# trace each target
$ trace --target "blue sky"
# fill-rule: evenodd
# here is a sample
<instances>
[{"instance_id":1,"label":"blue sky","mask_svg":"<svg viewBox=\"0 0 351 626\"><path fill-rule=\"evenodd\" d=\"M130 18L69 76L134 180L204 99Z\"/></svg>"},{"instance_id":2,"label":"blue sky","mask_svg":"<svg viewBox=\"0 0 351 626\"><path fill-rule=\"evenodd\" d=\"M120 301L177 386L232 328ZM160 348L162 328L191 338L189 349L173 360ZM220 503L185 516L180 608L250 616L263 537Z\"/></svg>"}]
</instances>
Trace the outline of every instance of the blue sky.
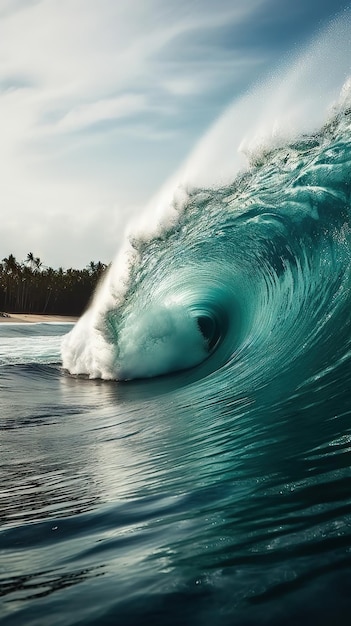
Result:
<instances>
[{"instance_id":1,"label":"blue sky","mask_svg":"<svg viewBox=\"0 0 351 626\"><path fill-rule=\"evenodd\" d=\"M0 258L12 253L21 261L30 250L48 266L83 267L91 260L109 262L118 250L128 217L139 214L158 189L181 165L198 141L226 107L302 48L334 16L348 6L347 2L335 0L164 0L0 0L0 195L1 209Z\"/></svg>"}]
</instances>

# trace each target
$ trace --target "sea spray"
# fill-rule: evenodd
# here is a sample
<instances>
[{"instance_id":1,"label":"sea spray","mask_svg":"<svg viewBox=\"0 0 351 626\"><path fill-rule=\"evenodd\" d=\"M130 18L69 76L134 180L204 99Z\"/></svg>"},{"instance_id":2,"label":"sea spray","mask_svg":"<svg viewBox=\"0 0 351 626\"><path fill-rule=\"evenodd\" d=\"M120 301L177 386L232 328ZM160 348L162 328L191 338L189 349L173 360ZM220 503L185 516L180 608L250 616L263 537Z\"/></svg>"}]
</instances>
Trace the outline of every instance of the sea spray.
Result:
<instances>
[{"instance_id":1,"label":"sea spray","mask_svg":"<svg viewBox=\"0 0 351 626\"><path fill-rule=\"evenodd\" d=\"M268 349L268 339L275 344L281 342L278 320L285 320L283 331L287 335L300 324L303 309L310 298L316 299L326 266L330 272L334 262L336 275L343 285L342 275L348 275L349 215L350 84L347 80L336 103L336 80L331 81L322 71L325 63L330 63L329 52L333 40L343 41L344 57L337 67L337 79L349 69L350 45L344 20L339 20L316 40L284 74L262 85L227 111L202 142L183 168L128 230L123 247L96 293L92 305L62 344L63 367L73 374L82 374L90 377L122 380L170 373L204 363L201 375L241 359L241 370L246 371L244 356L248 345L255 346L259 336L266 340L256 348ZM248 159L245 171L228 157L228 141L233 155L239 146ZM321 129L308 134L300 132L321 118L322 102L327 121ZM262 100L269 92L270 100L254 125L255 136L249 127ZM313 76L321 80L307 91L301 93ZM211 167L212 155L219 155L223 147L223 153L216 168ZM332 287L347 289L333 284L323 295L336 300ZM265 362L257 351L258 369ZM228 167L232 173L229 183L218 183L229 178ZM235 123L234 134L227 131Z\"/></svg>"},{"instance_id":2,"label":"sea spray","mask_svg":"<svg viewBox=\"0 0 351 626\"><path fill-rule=\"evenodd\" d=\"M108 378L125 379L153 376L191 367L209 358L209 369L222 367L236 359L249 342L251 351L281 342L286 352L292 338L297 351L307 340L307 327L313 318L320 325L326 322L318 318L316 301L323 296L323 312L331 314L326 300L334 301L338 292L346 289L349 269L350 117L346 99L343 106L320 132L262 155L247 172L237 177L233 184L216 189L192 190L178 214L178 220L173 226L164 228L149 240L139 239L128 240L132 253L124 267L129 268L124 281L114 275L114 268L100 289L91 308L63 342L63 364L71 373ZM305 323L302 317L312 301L314 307ZM267 360L257 356L258 369ZM211 343L216 345L217 356L211 354ZM217 330L204 331L205 327Z\"/></svg>"},{"instance_id":3,"label":"sea spray","mask_svg":"<svg viewBox=\"0 0 351 626\"><path fill-rule=\"evenodd\" d=\"M61 370L56 342L68 328L55 325L0 324L1 350L0 403L1 457L0 492L2 496L0 548L4 565L0 572L1 624L15 626L53 620L66 626L128 624L227 626L292 626L310 624L349 626L351 589L351 506L350 483L351 425L351 239L350 216L351 165L349 88L346 84L339 105L297 132L263 124L263 136L255 126L261 111L275 103L275 93L267 91L270 100L246 100L250 129L241 124L240 112L246 103L238 103L203 141L204 152L190 164L189 178L179 174L127 233L125 243L85 315L63 342L64 363L71 371L98 378L147 377L118 384L81 379ZM350 56L335 27L318 76L341 86L347 76ZM282 93L287 121L289 105L325 92L314 73L301 92L294 95L288 71ZM219 181L227 166L225 145L236 152L243 136L247 165L243 172L228 162L228 180ZM328 89L316 106L319 111L337 98ZM184 190L174 203L173 189L181 182ZM188 183L197 169L206 180ZM154 376L165 367L165 356L168 360L165 376ZM214 164L206 170L210 153ZM188 358L204 359L194 365Z\"/></svg>"}]
</instances>

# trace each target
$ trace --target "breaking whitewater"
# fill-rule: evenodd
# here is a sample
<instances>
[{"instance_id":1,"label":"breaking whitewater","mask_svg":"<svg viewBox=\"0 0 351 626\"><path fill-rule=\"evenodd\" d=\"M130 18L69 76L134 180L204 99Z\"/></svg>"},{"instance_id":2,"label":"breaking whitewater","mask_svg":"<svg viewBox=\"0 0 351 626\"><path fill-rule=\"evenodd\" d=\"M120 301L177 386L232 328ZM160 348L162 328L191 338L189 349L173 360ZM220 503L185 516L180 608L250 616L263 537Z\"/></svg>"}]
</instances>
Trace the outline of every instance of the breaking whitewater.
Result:
<instances>
[{"instance_id":1,"label":"breaking whitewater","mask_svg":"<svg viewBox=\"0 0 351 626\"><path fill-rule=\"evenodd\" d=\"M0 573L1 624L141 624L242 625L349 624L351 584L350 400L351 362L351 219L351 128L350 85L346 82L341 94L321 119L319 87L298 116L310 126L309 109L320 124L293 133L283 114L279 131L244 145L249 161L244 169L222 158L224 181L212 184L207 158L225 145L229 121L257 105L267 85L226 115L185 168L179 192L171 184L146 216L137 220L87 312L76 325L1 325L1 489L4 499L0 547L4 563ZM325 36L314 54L288 76L269 109L288 100L294 111L292 91L298 92L322 62L346 28L342 20ZM347 63L334 65L345 80Z\"/></svg>"}]
</instances>

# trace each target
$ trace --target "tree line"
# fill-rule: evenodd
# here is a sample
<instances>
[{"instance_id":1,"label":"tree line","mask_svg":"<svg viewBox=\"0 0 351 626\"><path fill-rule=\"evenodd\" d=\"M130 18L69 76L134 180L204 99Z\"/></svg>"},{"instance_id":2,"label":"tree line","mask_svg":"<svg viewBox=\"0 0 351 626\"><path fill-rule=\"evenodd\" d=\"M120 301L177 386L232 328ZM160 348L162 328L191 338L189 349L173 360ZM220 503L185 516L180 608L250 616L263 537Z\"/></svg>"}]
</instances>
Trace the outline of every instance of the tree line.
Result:
<instances>
[{"instance_id":1,"label":"tree line","mask_svg":"<svg viewBox=\"0 0 351 626\"><path fill-rule=\"evenodd\" d=\"M106 265L100 262L91 261L84 269L78 270L72 268L65 270L61 267L56 270L50 267L44 266L40 258L29 252L24 261L18 262L13 254L3 258L0 264L0 311L11 313L26 313L66 315L79 316L87 306L97 284L106 269Z\"/></svg>"}]
</instances>

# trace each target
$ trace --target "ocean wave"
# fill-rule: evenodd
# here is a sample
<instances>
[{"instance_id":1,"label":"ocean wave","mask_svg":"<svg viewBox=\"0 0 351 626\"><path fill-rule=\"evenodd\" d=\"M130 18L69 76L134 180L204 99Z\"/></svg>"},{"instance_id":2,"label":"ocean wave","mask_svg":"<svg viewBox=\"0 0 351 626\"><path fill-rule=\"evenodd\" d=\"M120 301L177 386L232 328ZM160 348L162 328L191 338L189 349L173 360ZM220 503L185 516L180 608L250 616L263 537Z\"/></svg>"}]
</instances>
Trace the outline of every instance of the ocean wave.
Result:
<instances>
[{"instance_id":1,"label":"ocean wave","mask_svg":"<svg viewBox=\"0 0 351 626\"><path fill-rule=\"evenodd\" d=\"M158 376L197 366L200 379L216 372L232 378L240 387L246 380L262 386L276 371L288 371L303 364L311 376L319 374L348 355L350 264L350 114L349 85L345 85L340 105L320 130L309 135L304 134L282 145L268 146L253 153L247 170L238 174L232 183L218 187L184 190L167 215L167 220L152 233L129 236L124 249L97 293L92 306L75 327L62 341L63 366L72 373L117 380Z\"/></svg>"}]
</instances>

